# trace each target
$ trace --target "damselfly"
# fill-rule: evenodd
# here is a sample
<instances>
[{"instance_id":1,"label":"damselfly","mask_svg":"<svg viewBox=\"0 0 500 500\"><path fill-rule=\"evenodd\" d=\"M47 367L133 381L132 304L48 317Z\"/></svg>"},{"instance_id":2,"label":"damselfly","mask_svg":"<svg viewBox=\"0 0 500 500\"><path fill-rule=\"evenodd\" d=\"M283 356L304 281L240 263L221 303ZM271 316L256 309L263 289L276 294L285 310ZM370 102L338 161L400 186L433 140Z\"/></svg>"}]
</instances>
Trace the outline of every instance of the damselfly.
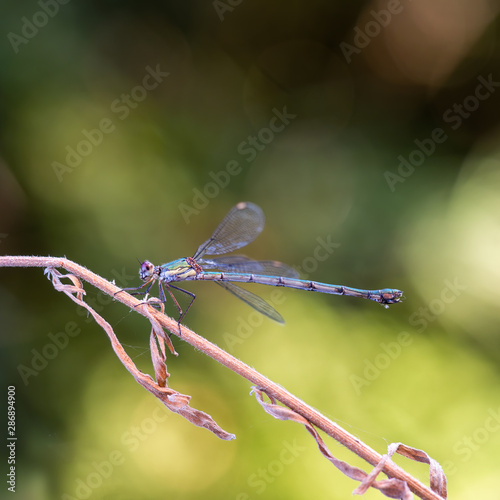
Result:
<instances>
[{"instance_id":1,"label":"damselfly","mask_svg":"<svg viewBox=\"0 0 500 500\"><path fill-rule=\"evenodd\" d=\"M282 316L268 303L256 295L238 286L234 282L279 286L331 294L364 298L378 302L387 308L389 304L399 303L404 292L397 289L366 290L299 279L298 274L294 269L278 261L256 261L242 255L225 255L249 244L260 234L264 227L264 212L256 205L249 202L241 202L231 209L209 239L200 246L193 257L182 258L156 267L149 261L141 262L139 277L146 283L136 288L127 288L123 290L135 290L135 294L147 295L155 282L159 282L159 299L162 304L166 301L165 287L180 312L179 324L195 300L195 294L176 286L172 283L190 280L206 280L213 281L264 315L277 322L284 323ZM184 313L170 289L178 290L190 296L191 300ZM220 255L220 257L206 258ZM145 287L145 291L138 292Z\"/></svg>"}]
</instances>

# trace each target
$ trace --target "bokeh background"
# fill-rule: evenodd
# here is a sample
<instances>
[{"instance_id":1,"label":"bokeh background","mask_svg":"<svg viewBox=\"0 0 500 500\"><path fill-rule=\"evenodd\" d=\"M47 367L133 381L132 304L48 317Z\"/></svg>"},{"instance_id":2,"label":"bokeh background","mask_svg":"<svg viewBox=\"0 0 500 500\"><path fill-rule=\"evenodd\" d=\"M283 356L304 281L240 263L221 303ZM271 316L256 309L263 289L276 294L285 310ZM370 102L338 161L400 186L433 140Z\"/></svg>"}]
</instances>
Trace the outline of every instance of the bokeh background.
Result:
<instances>
[{"instance_id":1,"label":"bokeh background","mask_svg":"<svg viewBox=\"0 0 500 500\"><path fill-rule=\"evenodd\" d=\"M63 255L124 287L139 285L137 259L160 263L192 254L234 204L245 199L259 204L268 216L265 232L244 252L258 259L277 259L298 267L310 279L365 288L397 287L405 291L405 301L386 310L373 302L286 290L277 306L287 325L272 324L210 282L185 285L199 297L184 322L324 413L383 454L389 442L401 442L426 451L446 468L451 499L492 498L497 489L500 436L499 342L500 298L500 48L499 1L299 1L85 2L54 0L27 2L4 1L0 18L0 250L3 255ZM228 443L162 409L162 405L137 385L113 354L108 339L98 326L45 279L41 269L0 269L2 396L6 402L8 385L16 386L17 436L17 498L22 499L350 498L355 485L323 458L307 432L296 424L275 421L249 396L250 384L175 338L179 358L168 357L171 387L192 396L192 405L207 412L237 439ZM148 321L86 285L87 299L112 325L139 368L150 372ZM325 436L332 453L369 471L369 466ZM395 460L425 482L427 466ZM271 289L255 285L251 290L271 299ZM378 491L368 491L366 498L382 498Z\"/></svg>"}]
</instances>

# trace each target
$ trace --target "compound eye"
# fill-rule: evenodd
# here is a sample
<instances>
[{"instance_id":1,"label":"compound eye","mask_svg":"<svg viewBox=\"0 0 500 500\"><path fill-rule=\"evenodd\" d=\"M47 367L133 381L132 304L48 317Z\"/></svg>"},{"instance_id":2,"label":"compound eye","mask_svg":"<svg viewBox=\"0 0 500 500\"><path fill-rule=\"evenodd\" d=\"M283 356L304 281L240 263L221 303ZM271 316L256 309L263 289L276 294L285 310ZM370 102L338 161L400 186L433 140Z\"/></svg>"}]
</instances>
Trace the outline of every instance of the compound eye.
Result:
<instances>
[{"instance_id":1,"label":"compound eye","mask_svg":"<svg viewBox=\"0 0 500 500\"><path fill-rule=\"evenodd\" d=\"M152 274L154 270L154 266L151 262L147 261L145 261L141 263L140 271L140 275L141 279L145 279L152 275Z\"/></svg>"}]
</instances>

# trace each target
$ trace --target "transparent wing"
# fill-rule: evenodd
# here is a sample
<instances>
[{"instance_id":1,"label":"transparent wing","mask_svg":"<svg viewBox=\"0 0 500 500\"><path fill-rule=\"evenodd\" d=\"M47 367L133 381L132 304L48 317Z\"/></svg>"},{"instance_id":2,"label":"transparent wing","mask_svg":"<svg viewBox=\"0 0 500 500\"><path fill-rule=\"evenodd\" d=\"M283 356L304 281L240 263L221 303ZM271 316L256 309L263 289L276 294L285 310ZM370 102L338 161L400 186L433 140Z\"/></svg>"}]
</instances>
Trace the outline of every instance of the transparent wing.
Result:
<instances>
[{"instance_id":1,"label":"transparent wing","mask_svg":"<svg viewBox=\"0 0 500 500\"><path fill-rule=\"evenodd\" d=\"M231 209L209 239L200 246L193 257L196 260L205 255L218 255L232 252L252 242L260 233L263 229L265 221L264 213L258 206L250 202L241 202Z\"/></svg>"},{"instance_id":2,"label":"transparent wing","mask_svg":"<svg viewBox=\"0 0 500 500\"><path fill-rule=\"evenodd\" d=\"M252 274L258 275L275 276L294 278L298 278L299 274L296 270L285 264L278 261L256 261L242 255L233 255L229 256L218 257L211 259L202 259L197 261L204 270L214 269L226 272Z\"/></svg>"},{"instance_id":3,"label":"transparent wing","mask_svg":"<svg viewBox=\"0 0 500 500\"><path fill-rule=\"evenodd\" d=\"M282 316L270 305L265 301L256 295L234 284L235 283L214 281L219 285L256 310L260 313L277 322L282 324L285 322Z\"/></svg>"}]
</instances>

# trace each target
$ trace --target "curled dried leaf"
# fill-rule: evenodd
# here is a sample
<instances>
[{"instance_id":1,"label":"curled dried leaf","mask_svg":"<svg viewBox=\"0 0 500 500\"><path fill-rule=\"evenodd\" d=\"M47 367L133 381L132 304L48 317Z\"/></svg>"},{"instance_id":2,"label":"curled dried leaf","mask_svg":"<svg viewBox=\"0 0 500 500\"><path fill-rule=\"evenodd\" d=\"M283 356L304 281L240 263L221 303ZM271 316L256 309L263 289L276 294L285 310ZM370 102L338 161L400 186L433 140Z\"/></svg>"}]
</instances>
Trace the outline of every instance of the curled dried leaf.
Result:
<instances>
[{"instance_id":1,"label":"curled dried leaf","mask_svg":"<svg viewBox=\"0 0 500 500\"><path fill-rule=\"evenodd\" d=\"M166 368L166 359L165 346L164 342L162 338L157 336L153 327L150 336L150 348L151 354L155 375L156 381L159 386L164 387L167 385L167 380L170 376ZM160 347L160 352L158 349L158 344Z\"/></svg>"},{"instance_id":2,"label":"curled dried leaf","mask_svg":"<svg viewBox=\"0 0 500 500\"><path fill-rule=\"evenodd\" d=\"M406 457L419 462L425 463L429 465L430 485L431 489L445 499L447 498L447 480L442 467L437 461L429 456L426 452L409 446L402 443L393 443L388 446L388 454L390 458L395 452Z\"/></svg>"},{"instance_id":3,"label":"curled dried leaf","mask_svg":"<svg viewBox=\"0 0 500 500\"><path fill-rule=\"evenodd\" d=\"M189 406L190 396L182 394L166 386L166 380L169 375L163 362L164 369L160 367L160 361L165 358L166 354L163 341L171 345L170 339L165 334L162 328L154 319L150 318L152 324L151 341L153 363L158 384L148 375L138 369L126 352L116 336L110 324L82 299L85 292L79 279L71 274L63 275L54 268L47 268L46 272L50 277L56 290L63 292L76 303L88 311L109 337L113 349L125 368L130 372L137 382L161 401L170 410L182 416L195 425L208 429L218 437L225 440L235 439L235 435L225 431L214 421L210 415ZM71 285L62 283L60 278L68 278L74 283ZM161 342L159 351L153 336ZM176 354L172 346L171 351Z\"/></svg>"},{"instance_id":4,"label":"curled dried leaf","mask_svg":"<svg viewBox=\"0 0 500 500\"><path fill-rule=\"evenodd\" d=\"M372 484L375 480L377 476L382 470L386 462L391 459L395 452L416 461L429 464L430 472L430 486L432 490L445 500L447 496L446 477L439 463L427 455L424 451L410 447L401 443L391 443L388 447L388 453L384 455L377 465L368 476L366 480L356 489L354 493L363 494ZM408 498L412 498L410 495Z\"/></svg>"},{"instance_id":5,"label":"curled dried leaf","mask_svg":"<svg viewBox=\"0 0 500 500\"><path fill-rule=\"evenodd\" d=\"M44 274L48 276L46 277L51 280L53 285L56 290L64 293L68 296L76 292L78 300L83 300L83 295L87 294L84 289L81 280L76 276L72 274L63 274L56 269L51 267L49 267L44 270ZM64 278L70 279L74 283L74 288L70 285L62 283L60 280Z\"/></svg>"},{"instance_id":6,"label":"curled dried leaf","mask_svg":"<svg viewBox=\"0 0 500 500\"><path fill-rule=\"evenodd\" d=\"M362 485L353 492L355 494L360 494L370 487L376 488L387 497L408 500L412 500L412 494L405 481L393 478L384 480L376 481L376 474L372 477L364 471L345 462L334 457L331 453L318 433L311 423L301 415L286 407L279 406L274 398L266 393L271 402L269 403L265 402L263 397L265 390L253 387L251 393L255 394L257 400L267 413L280 420L291 420L297 423L303 424L315 440L321 453L339 470L349 478L362 482Z\"/></svg>"}]
</instances>

